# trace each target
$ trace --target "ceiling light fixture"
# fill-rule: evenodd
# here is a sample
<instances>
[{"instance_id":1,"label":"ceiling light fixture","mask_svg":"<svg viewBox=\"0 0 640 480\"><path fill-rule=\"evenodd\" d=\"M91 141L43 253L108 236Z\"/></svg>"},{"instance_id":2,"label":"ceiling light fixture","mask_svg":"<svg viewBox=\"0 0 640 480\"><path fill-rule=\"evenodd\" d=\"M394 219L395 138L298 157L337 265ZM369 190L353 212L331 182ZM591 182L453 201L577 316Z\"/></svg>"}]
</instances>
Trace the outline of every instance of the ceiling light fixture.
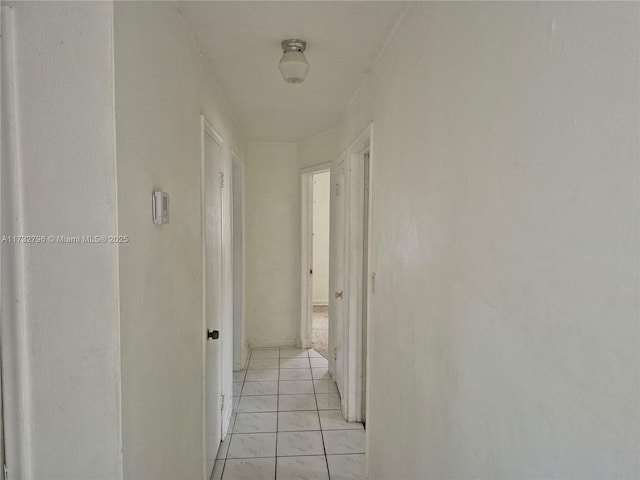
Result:
<instances>
[{"instance_id":1,"label":"ceiling light fixture","mask_svg":"<svg viewBox=\"0 0 640 480\"><path fill-rule=\"evenodd\" d=\"M309 65L303 53L306 48L306 42L298 39L288 39L281 42L283 51L283 55L279 63L279 69L286 83L299 84L303 82L309 70Z\"/></svg>"}]
</instances>

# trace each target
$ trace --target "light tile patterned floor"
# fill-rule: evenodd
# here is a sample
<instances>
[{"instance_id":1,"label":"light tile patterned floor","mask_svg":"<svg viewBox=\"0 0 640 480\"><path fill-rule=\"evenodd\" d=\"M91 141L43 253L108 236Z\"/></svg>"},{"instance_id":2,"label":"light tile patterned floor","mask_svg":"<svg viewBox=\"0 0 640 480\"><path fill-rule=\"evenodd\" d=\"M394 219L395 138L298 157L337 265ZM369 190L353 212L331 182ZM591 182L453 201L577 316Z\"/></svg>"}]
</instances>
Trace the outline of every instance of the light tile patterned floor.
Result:
<instances>
[{"instance_id":1,"label":"light tile patterned floor","mask_svg":"<svg viewBox=\"0 0 640 480\"><path fill-rule=\"evenodd\" d=\"M219 448L212 479L221 480L336 480L364 478L364 449L365 435L362 423L347 423L341 415L338 391L327 371L327 360L314 350L304 350L286 347L263 349L253 349L247 371L234 372L234 410L229 434Z\"/></svg>"}]
</instances>

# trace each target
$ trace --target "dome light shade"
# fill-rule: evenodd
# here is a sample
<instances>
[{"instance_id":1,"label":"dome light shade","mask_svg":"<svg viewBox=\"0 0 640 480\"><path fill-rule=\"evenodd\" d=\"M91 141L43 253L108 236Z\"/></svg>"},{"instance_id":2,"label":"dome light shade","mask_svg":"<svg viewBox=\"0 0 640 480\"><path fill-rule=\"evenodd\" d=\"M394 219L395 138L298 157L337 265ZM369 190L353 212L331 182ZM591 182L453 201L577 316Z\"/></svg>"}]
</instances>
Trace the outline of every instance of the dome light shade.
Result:
<instances>
[{"instance_id":1,"label":"dome light shade","mask_svg":"<svg viewBox=\"0 0 640 480\"><path fill-rule=\"evenodd\" d=\"M296 39L282 40L283 55L280 61L279 66L280 71L286 83L299 84L303 82L310 68L306 58L303 53L306 47L306 42Z\"/></svg>"}]
</instances>

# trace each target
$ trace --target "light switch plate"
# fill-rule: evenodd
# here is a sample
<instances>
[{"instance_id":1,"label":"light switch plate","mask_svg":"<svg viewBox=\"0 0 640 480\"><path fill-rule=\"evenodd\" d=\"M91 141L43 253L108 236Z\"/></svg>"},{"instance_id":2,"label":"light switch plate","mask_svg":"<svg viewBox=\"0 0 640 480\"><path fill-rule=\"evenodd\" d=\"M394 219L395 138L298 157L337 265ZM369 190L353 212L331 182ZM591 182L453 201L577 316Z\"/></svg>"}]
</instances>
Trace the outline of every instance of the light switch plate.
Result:
<instances>
[{"instance_id":1,"label":"light switch plate","mask_svg":"<svg viewBox=\"0 0 640 480\"><path fill-rule=\"evenodd\" d=\"M154 191L153 194L153 204L152 202L153 220L154 224L158 225L163 224L169 224L169 194L164 192L158 191Z\"/></svg>"}]
</instances>

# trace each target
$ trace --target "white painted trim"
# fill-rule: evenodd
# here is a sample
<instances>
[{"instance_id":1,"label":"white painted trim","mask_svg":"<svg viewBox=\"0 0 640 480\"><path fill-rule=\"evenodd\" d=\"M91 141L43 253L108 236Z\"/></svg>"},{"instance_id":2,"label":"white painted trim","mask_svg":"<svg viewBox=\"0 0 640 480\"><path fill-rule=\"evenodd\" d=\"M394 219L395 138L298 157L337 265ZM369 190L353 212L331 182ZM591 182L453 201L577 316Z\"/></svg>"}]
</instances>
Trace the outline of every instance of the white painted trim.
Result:
<instances>
[{"instance_id":1,"label":"white painted trim","mask_svg":"<svg viewBox=\"0 0 640 480\"><path fill-rule=\"evenodd\" d=\"M360 154L364 152L370 148L373 128L373 123L370 123L356 138L350 145L347 150L349 154Z\"/></svg>"},{"instance_id":2,"label":"white painted trim","mask_svg":"<svg viewBox=\"0 0 640 480\"><path fill-rule=\"evenodd\" d=\"M289 346L294 347L298 345L298 338L288 338L284 337L280 338L264 337L260 337L249 340L249 349L262 348L267 348L283 346Z\"/></svg>"},{"instance_id":3,"label":"white painted trim","mask_svg":"<svg viewBox=\"0 0 640 480\"><path fill-rule=\"evenodd\" d=\"M328 162L324 163L301 169L300 172L302 175L317 174L326 172L330 171L332 163L333 162Z\"/></svg>"},{"instance_id":4,"label":"white painted trim","mask_svg":"<svg viewBox=\"0 0 640 480\"><path fill-rule=\"evenodd\" d=\"M302 241L301 246L301 323L299 327L299 346L302 348L309 348L311 344L312 328L312 300L313 278L310 272L313 265L313 243L312 239L313 231L313 174L303 174L301 180L301 197L302 201L301 216L301 237Z\"/></svg>"},{"instance_id":5,"label":"white painted trim","mask_svg":"<svg viewBox=\"0 0 640 480\"><path fill-rule=\"evenodd\" d=\"M221 136L208 121L205 116L201 114L201 216L202 294L202 341L201 345L203 366L202 391L203 427L203 440L202 445L204 479L208 478L211 473L207 471L207 424L207 409L206 400L207 396L206 383L206 354L207 338L205 334L208 328L206 321L207 292L206 273L206 172L205 138L208 134L221 148L224 164L224 142ZM220 383L219 388L220 395L224 395L224 374L222 366L224 365L224 345L221 345L219 359L221 364L218 379ZM231 415L226 418L225 412L220 412L221 439L224 439ZM222 194L221 203L221 224L224 229L224 203ZM221 257L221 267L224 271L225 258L224 253L224 245ZM224 290L219 297L224 300ZM221 233L221 241L223 237Z\"/></svg>"},{"instance_id":6,"label":"white painted trim","mask_svg":"<svg viewBox=\"0 0 640 480\"><path fill-rule=\"evenodd\" d=\"M23 244L3 244L0 250L0 304L3 398L6 457L10 479L31 478L31 443L28 425L30 416L28 340L24 269L25 255ZM16 78L14 13L10 6L3 5L1 11L1 80L0 85L2 100L2 123L0 127L2 139L1 169L3 176L1 180L0 225L3 234L19 235L24 232L23 219L24 206L22 194L21 155L19 141L19 122L17 106L17 90L19 86Z\"/></svg>"},{"instance_id":7,"label":"white painted trim","mask_svg":"<svg viewBox=\"0 0 640 480\"><path fill-rule=\"evenodd\" d=\"M301 278L301 322L298 329L299 333L298 346L302 348L311 348L313 306L313 277L310 273L313 267L313 175L329 171L333 163L329 162L305 168L300 170L301 186Z\"/></svg>"},{"instance_id":8,"label":"white painted trim","mask_svg":"<svg viewBox=\"0 0 640 480\"><path fill-rule=\"evenodd\" d=\"M375 275L373 261L373 234L372 236L373 212L374 170L374 133L373 124L370 124L369 137L369 169L368 211L368 220L367 224L368 228L367 236L368 240L367 250L368 254L367 263L367 279L366 277L367 301L366 305L367 309L366 327L367 329L366 344L366 356L365 381L366 389L365 393L366 417L369 417L371 394L370 382L371 370L372 309L372 295L375 293L373 289L373 281ZM370 428L365 428L365 453L370 452ZM365 462L365 478L369 478L369 462ZM368 418L364 418L365 423L370 424Z\"/></svg>"},{"instance_id":9,"label":"white painted trim","mask_svg":"<svg viewBox=\"0 0 640 480\"><path fill-rule=\"evenodd\" d=\"M246 369L248 367L249 357L250 359L251 348L249 342L245 339L243 351L242 369Z\"/></svg>"},{"instance_id":10,"label":"white painted trim","mask_svg":"<svg viewBox=\"0 0 640 480\"><path fill-rule=\"evenodd\" d=\"M346 183L348 192L346 212L346 236L345 263L347 272L345 286L345 294L347 302L346 323L344 344L345 358L343 375L345 386L343 393L343 412L348 421L362 421L362 391L363 387L362 376L363 372L362 357L363 352L362 335L364 288L370 293L369 279L361 278L364 268L362 255L364 220L363 214L364 206L364 169L363 157L366 152L371 151L372 123L352 142L347 151L347 176ZM368 272L370 268L371 236L368 235L369 247ZM369 319L366 318L367 328L370 336ZM369 233L371 230L371 217L369 211ZM368 196L371 200L371 184Z\"/></svg>"},{"instance_id":11,"label":"white painted trim","mask_svg":"<svg viewBox=\"0 0 640 480\"><path fill-rule=\"evenodd\" d=\"M247 355L245 350L246 340L245 319L244 290L245 271L244 250L245 241L244 218L244 170L243 163L233 149L230 149L231 163L231 220L231 235L232 257L233 285L233 363L234 370L243 370L246 366L245 359ZM239 240L235 235L237 219L239 221L241 234ZM238 193L240 197L240 205L236 206L236 197ZM237 171L240 179L235 179ZM239 180L239 185L235 181Z\"/></svg>"},{"instance_id":12,"label":"white painted trim","mask_svg":"<svg viewBox=\"0 0 640 480\"><path fill-rule=\"evenodd\" d=\"M118 454L118 473L120 478L124 478L124 429L123 420L122 367L122 310L120 273L120 244L115 244L116 256L116 260L115 264L116 274L115 278L116 286L115 292L116 296L117 318L117 337L118 341L117 348L118 353L117 358L117 389L118 441L119 445ZM115 223L114 228L116 236L120 234L120 200L118 194L119 190L118 185L118 167L117 154L118 150L116 116L116 86L115 55L111 55L111 63L110 61L112 87L111 88L111 98L113 138L114 149L113 149L114 195ZM112 21L110 23L110 42L112 51L115 51L115 27L113 19L115 6L112 3L111 8Z\"/></svg>"},{"instance_id":13,"label":"white painted trim","mask_svg":"<svg viewBox=\"0 0 640 480\"><path fill-rule=\"evenodd\" d=\"M205 200L206 196L205 192L206 188L205 175L205 131L207 120L202 114L200 123L201 129L201 195L201 249L202 271L202 321L201 332L207 332L206 315L206 239L205 235L206 215L206 204ZM206 342L207 340L203 334L201 342L202 374L202 392L201 407L203 416L202 421L202 455L203 463L202 467L203 479L207 479L207 411L206 400L207 396L206 373Z\"/></svg>"},{"instance_id":14,"label":"white painted trim","mask_svg":"<svg viewBox=\"0 0 640 480\"><path fill-rule=\"evenodd\" d=\"M220 373L221 393L223 398L221 422L221 439L225 438L229 430L232 414L233 380L233 289L232 285L233 277L232 234L230 212L231 214L232 190L231 157L231 149L227 148L222 136L209 124L209 134L213 133L219 142L222 158L220 174L222 183L220 191L221 257L221 308L220 329L221 369Z\"/></svg>"},{"instance_id":15,"label":"white painted trim","mask_svg":"<svg viewBox=\"0 0 640 480\"><path fill-rule=\"evenodd\" d=\"M207 133L222 147L224 146L224 142L222 137L215 129L211 124L206 118L204 115L200 115L204 123L203 124L203 131Z\"/></svg>"}]
</instances>

